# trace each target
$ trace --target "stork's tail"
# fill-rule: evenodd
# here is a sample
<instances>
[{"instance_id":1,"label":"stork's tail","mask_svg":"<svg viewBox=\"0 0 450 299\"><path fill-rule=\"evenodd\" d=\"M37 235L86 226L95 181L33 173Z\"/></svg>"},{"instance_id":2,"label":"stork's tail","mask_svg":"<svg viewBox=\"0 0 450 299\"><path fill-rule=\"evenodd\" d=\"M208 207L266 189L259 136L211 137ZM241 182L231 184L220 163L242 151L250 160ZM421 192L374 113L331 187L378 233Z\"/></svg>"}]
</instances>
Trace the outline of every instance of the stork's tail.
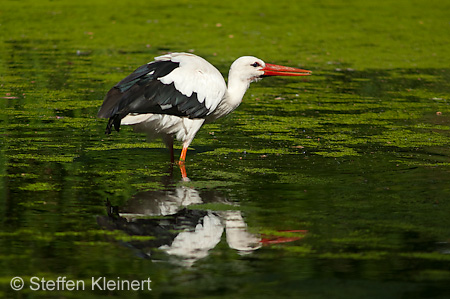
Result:
<instances>
[{"instance_id":1,"label":"stork's tail","mask_svg":"<svg viewBox=\"0 0 450 299\"><path fill-rule=\"evenodd\" d=\"M110 117L108 123L106 127L105 134L109 135L110 133L111 135L112 128L114 125L114 128L118 133L120 130L121 117L117 114L113 115L115 116Z\"/></svg>"}]
</instances>

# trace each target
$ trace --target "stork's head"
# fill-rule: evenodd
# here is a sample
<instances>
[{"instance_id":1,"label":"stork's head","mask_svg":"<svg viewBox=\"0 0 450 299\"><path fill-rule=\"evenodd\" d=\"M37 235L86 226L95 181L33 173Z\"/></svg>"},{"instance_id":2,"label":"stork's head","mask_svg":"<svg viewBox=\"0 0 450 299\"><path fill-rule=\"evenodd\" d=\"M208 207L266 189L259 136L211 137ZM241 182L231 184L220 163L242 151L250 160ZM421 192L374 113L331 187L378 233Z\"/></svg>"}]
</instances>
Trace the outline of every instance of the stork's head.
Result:
<instances>
[{"instance_id":1,"label":"stork's head","mask_svg":"<svg viewBox=\"0 0 450 299\"><path fill-rule=\"evenodd\" d=\"M311 71L291 67L279 66L281 65L268 64L258 58L251 56L243 56L234 61L230 68L230 77L232 73L234 76L239 77L242 81L250 83L259 80L263 77L270 76L303 76L310 75Z\"/></svg>"}]
</instances>

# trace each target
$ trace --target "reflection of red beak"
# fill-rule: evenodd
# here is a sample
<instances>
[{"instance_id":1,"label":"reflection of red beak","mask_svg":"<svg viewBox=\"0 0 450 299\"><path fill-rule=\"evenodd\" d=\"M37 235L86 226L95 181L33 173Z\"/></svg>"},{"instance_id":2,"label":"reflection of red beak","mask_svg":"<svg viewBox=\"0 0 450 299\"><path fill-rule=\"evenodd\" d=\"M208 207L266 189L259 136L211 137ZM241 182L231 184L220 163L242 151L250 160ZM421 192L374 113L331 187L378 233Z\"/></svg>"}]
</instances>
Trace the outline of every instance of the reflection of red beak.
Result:
<instances>
[{"instance_id":1,"label":"reflection of red beak","mask_svg":"<svg viewBox=\"0 0 450 299\"><path fill-rule=\"evenodd\" d=\"M262 245L267 245L285 243L296 241L301 239L306 235L308 231L306 230L284 230L286 231L281 231L279 232L290 233L300 233L300 236L285 237L279 236L263 235L261 240L260 243L264 244Z\"/></svg>"},{"instance_id":2,"label":"reflection of red beak","mask_svg":"<svg viewBox=\"0 0 450 299\"><path fill-rule=\"evenodd\" d=\"M304 76L311 75L311 71L307 70L290 67L288 67L272 64L266 64L262 71L264 71L264 76Z\"/></svg>"}]
</instances>

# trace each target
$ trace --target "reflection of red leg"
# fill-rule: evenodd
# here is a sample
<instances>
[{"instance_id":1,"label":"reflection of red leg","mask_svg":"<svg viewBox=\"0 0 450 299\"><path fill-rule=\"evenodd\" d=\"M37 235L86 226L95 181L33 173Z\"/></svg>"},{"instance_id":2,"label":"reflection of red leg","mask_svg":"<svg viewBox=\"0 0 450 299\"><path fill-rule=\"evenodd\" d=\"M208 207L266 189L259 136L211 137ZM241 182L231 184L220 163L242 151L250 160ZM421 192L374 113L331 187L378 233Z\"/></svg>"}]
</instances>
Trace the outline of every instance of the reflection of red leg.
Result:
<instances>
[{"instance_id":1,"label":"reflection of red leg","mask_svg":"<svg viewBox=\"0 0 450 299\"><path fill-rule=\"evenodd\" d=\"M185 167L185 163L181 161L180 160L179 165L182 177L182 180L185 181L190 180L187 177L187 173Z\"/></svg>"},{"instance_id":2,"label":"reflection of red leg","mask_svg":"<svg viewBox=\"0 0 450 299\"><path fill-rule=\"evenodd\" d=\"M263 235L261 241L260 241L263 245L267 245L284 243L296 241L301 239L306 235L308 231L306 230L283 230L279 232L292 233L299 233L302 235L300 236L285 237L279 236Z\"/></svg>"}]
</instances>

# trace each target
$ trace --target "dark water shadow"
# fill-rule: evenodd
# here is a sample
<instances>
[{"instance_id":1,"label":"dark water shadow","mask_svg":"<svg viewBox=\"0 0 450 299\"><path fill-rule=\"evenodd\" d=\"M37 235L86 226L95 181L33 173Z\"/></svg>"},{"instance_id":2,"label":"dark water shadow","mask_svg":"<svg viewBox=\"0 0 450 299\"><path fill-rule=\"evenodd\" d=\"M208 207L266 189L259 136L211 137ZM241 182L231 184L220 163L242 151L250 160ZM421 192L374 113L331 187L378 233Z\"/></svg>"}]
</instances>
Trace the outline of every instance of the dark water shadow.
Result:
<instances>
[{"instance_id":1,"label":"dark water shadow","mask_svg":"<svg viewBox=\"0 0 450 299\"><path fill-rule=\"evenodd\" d=\"M415 91L421 89L425 89L430 92L441 94L450 90L448 83L450 79L450 68L416 68L394 69L371 69L359 71L348 68L346 69L336 69L335 73L325 73L326 83L332 83L335 93L351 93L366 97L394 97L398 96L395 92L404 91L412 91L408 97L410 100L421 98Z\"/></svg>"},{"instance_id":2,"label":"dark water shadow","mask_svg":"<svg viewBox=\"0 0 450 299\"><path fill-rule=\"evenodd\" d=\"M329 94L331 98L339 99L339 95L351 94L360 96L363 98L387 99L399 98L415 101L422 99L423 93L417 92L423 90L437 95L436 97L441 100L439 97L450 92L450 68L429 68L377 69L357 70L350 68L337 68L333 71L327 70L319 70L309 77L300 81L289 78L274 78L266 79L256 85L273 89L283 87L283 94L282 98L292 98L304 92L307 94L323 93L323 88L326 88L326 94ZM339 110L335 111L333 108L334 113L339 113ZM325 99L329 103L331 99ZM305 86L304 82L310 83Z\"/></svg>"}]
</instances>

